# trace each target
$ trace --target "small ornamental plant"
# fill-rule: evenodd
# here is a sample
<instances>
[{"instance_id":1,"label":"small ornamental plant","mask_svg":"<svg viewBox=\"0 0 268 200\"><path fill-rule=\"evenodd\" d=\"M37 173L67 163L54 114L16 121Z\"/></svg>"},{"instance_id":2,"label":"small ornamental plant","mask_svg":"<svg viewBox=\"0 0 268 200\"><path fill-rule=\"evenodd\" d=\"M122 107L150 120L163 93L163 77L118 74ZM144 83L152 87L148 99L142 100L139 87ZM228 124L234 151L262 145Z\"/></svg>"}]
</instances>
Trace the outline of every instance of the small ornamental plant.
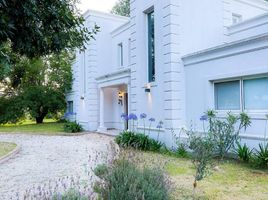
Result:
<instances>
[{"instance_id":1,"label":"small ornamental plant","mask_svg":"<svg viewBox=\"0 0 268 200\"><path fill-rule=\"evenodd\" d=\"M235 149L235 145L240 138L239 136L242 130L244 130L244 131L251 125L251 121L249 117L246 113L241 113L237 116L234 115L230 112L228 113L226 118L220 118L216 117L216 112L211 110L207 112L207 119L209 123L208 134L209 137L215 142L216 146L216 147L215 151L220 160L224 159L230 151L231 149ZM204 117L201 119L205 119Z\"/></svg>"}]
</instances>

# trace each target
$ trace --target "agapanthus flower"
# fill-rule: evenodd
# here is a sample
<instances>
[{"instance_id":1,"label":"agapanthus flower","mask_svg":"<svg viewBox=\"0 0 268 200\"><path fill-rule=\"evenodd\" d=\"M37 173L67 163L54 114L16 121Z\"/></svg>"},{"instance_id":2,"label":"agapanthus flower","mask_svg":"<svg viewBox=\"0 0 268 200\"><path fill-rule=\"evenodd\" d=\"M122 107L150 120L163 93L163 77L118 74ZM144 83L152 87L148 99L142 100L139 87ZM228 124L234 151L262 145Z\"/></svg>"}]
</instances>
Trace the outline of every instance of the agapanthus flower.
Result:
<instances>
[{"instance_id":1,"label":"agapanthus flower","mask_svg":"<svg viewBox=\"0 0 268 200\"><path fill-rule=\"evenodd\" d=\"M150 118L149 121L151 122L155 122L155 118Z\"/></svg>"},{"instance_id":2,"label":"agapanthus flower","mask_svg":"<svg viewBox=\"0 0 268 200\"><path fill-rule=\"evenodd\" d=\"M143 119L144 119L148 116L144 113L142 113L141 115L140 113L140 118Z\"/></svg>"},{"instance_id":3,"label":"agapanthus flower","mask_svg":"<svg viewBox=\"0 0 268 200\"><path fill-rule=\"evenodd\" d=\"M158 129L162 129L163 128L161 124L158 124L157 127Z\"/></svg>"},{"instance_id":4,"label":"agapanthus flower","mask_svg":"<svg viewBox=\"0 0 268 200\"><path fill-rule=\"evenodd\" d=\"M160 120L159 125L163 125L164 124L162 120L161 122Z\"/></svg>"},{"instance_id":5,"label":"agapanthus flower","mask_svg":"<svg viewBox=\"0 0 268 200\"><path fill-rule=\"evenodd\" d=\"M203 121L207 121L208 120L208 116L206 115L204 115L200 117L200 120Z\"/></svg>"},{"instance_id":6,"label":"agapanthus flower","mask_svg":"<svg viewBox=\"0 0 268 200\"><path fill-rule=\"evenodd\" d=\"M138 118L135 114L131 113L130 115L129 113L128 119L131 120L137 120Z\"/></svg>"},{"instance_id":7,"label":"agapanthus flower","mask_svg":"<svg viewBox=\"0 0 268 200\"><path fill-rule=\"evenodd\" d=\"M128 115L124 113L122 115L121 113L121 118L126 121L128 120Z\"/></svg>"}]
</instances>

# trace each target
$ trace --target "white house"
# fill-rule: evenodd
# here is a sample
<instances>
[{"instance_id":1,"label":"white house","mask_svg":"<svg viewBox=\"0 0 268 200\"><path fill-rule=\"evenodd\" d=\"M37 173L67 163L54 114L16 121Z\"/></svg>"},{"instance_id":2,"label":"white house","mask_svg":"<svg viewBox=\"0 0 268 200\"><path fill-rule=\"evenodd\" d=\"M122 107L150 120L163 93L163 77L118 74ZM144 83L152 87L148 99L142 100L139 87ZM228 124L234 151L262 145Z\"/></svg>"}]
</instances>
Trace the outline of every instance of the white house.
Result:
<instances>
[{"instance_id":1,"label":"white house","mask_svg":"<svg viewBox=\"0 0 268 200\"><path fill-rule=\"evenodd\" d=\"M160 135L162 141L170 145L172 128L177 134L184 127L194 126L198 130L202 130L203 124L199 119L207 109L216 109L219 116L225 116L228 111L235 113L246 111L252 118L253 124L247 131L241 135L250 145L254 146L264 139L266 126L265 116L268 112L268 3L262 0L131 0L131 17L128 18L90 10L85 13L86 26L90 28L96 23L101 28L95 40L90 41L85 52L77 52L76 62L73 66L74 77L73 90L67 97L69 112L76 112L75 118L86 130L105 132L127 129L128 125L121 120L120 115L124 113L145 113L149 116L164 121L164 126ZM154 133L157 122L151 128Z\"/></svg>"}]
</instances>

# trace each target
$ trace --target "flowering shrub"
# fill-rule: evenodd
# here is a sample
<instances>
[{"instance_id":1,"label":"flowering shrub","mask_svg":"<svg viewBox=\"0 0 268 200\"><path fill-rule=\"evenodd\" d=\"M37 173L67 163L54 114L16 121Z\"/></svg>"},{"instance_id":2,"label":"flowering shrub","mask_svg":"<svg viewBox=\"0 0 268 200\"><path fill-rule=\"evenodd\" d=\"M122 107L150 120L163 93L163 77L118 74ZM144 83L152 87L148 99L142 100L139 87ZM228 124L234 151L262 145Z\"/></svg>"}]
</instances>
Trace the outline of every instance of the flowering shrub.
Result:
<instances>
[{"instance_id":1,"label":"flowering shrub","mask_svg":"<svg viewBox=\"0 0 268 200\"><path fill-rule=\"evenodd\" d=\"M105 171L102 166L100 166L101 170L95 169L97 176L102 180L95 184L94 190L100 195L101 199L114 200L130 200L135 199L140 200L144 199L149 200L166 200L170 199L169 194L169 187L167 183L166 179L162 171L155 169L150 169L146 168L142 170L138 169L135 165L131 163L127 160L122 159L115 162L112 166L108 166Z\"/></svg>"}]
</instances>

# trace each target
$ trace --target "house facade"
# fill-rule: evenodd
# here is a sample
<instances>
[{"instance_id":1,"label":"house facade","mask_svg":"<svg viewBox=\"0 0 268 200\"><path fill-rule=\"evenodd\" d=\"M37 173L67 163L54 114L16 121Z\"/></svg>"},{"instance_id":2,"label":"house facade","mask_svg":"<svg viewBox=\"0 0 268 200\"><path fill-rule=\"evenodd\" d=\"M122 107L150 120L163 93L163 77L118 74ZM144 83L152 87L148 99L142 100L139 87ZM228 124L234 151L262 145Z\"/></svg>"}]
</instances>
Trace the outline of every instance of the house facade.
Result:
<instances>
[{"instance_id":1,"label":"house facade","mask_svg":"<svg viewBox=\"0 0 268 200\"><path fill-rule=\"evenodd\" d=\"M203 131L203 124L200 120L200 116L209 109L217 110L218 115L224 117L230 111L237 114L243 111L247 112L252 119L252 126L240 136L250 145L254 146L265 139L265 134L267 126L266 114L268 114L268 3L261 0L204 0L200 1L190 0L131 0L131 13L129 18L114 15L90 10L84 14L86 20L85 25L89 28L96 24L100 27L100 31L96 36L96 40L90 41L85 52L77 52L76 61L73 66L74 79L73 88L67 97L68 111L76 114L68 117L69 119L78 121L88 131L110 132L127 129L129 125L121 119L121 113L146 113L148 117L153 117L158 121L164 122L160 135L160 139L167 144L171 144L172 138L171 129L178 135L182 128L194 127L197 131ZM150 126L151 137L156 137L156 131L157 121ZM146 126L149 130L149 121ZM137 128L143 129L143 125Z\"/></svg>"}]
</instances>

